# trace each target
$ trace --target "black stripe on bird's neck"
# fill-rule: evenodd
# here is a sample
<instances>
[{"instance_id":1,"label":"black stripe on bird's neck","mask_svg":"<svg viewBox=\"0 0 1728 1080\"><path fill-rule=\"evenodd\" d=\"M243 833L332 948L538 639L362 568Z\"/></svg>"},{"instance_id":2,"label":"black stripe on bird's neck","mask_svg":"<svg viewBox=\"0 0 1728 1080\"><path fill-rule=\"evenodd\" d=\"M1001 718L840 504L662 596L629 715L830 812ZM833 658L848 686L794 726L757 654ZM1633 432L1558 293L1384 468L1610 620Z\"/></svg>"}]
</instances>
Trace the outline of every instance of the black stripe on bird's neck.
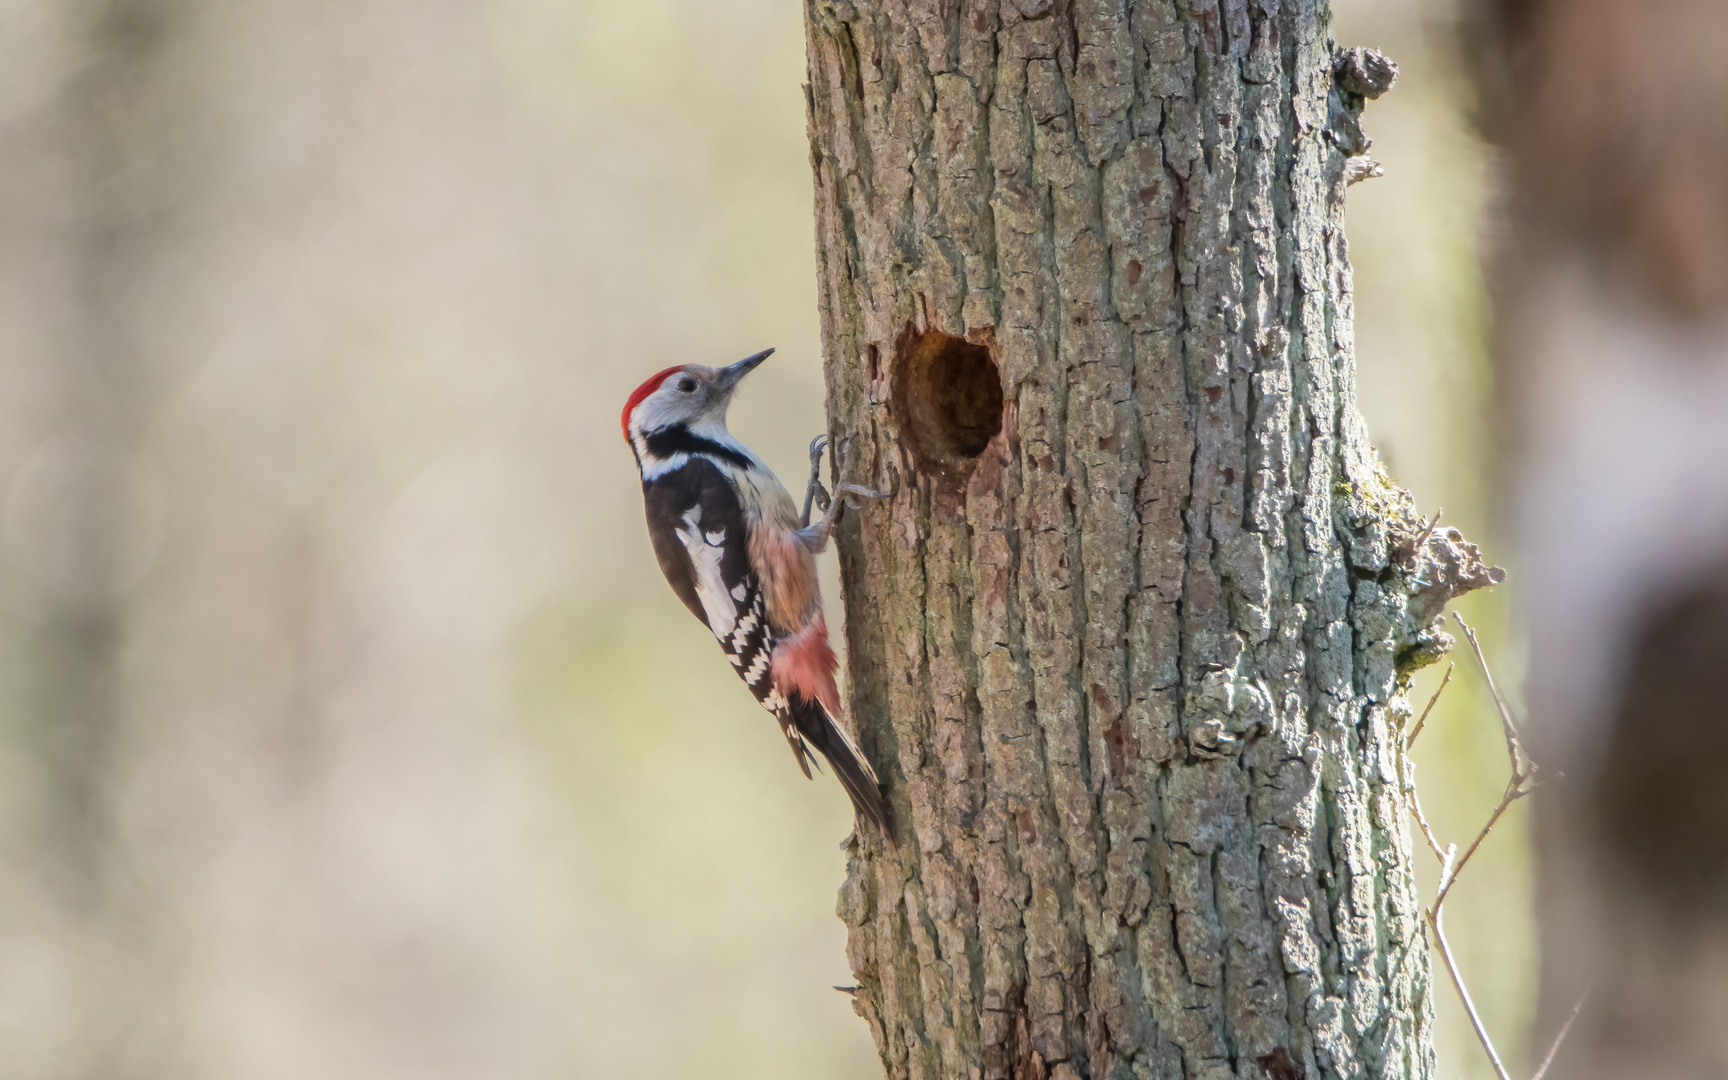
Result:
<instances>
[{"instance_id":1,"label":"black stripe on bird's neck","mask_svg":"<svg viewBox=\"0 0 1728 1080\"><path fill-rule=\"evenodd\" d=\"M645 435L645 444L649 456L665 461L678 454L699 455L731 463L741 468L750 469L754 464L748 456L719 442L694 434L683 424L675 424Z\"/></svg>"}]
</instances>

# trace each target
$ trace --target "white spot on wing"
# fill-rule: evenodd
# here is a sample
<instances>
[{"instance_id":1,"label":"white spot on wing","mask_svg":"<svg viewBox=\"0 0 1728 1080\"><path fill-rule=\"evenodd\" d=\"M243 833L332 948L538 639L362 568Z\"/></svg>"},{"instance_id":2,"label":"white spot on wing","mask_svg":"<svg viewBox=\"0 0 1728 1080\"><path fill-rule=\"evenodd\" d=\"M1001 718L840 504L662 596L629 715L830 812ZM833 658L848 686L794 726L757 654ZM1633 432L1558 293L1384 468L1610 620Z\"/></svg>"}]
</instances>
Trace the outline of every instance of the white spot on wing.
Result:
<instances>
[{"instance_id":1,"label":"white spot on wing","mask_svg":"<svg viewBox=\"0 0 1728 1080\"><path fill-rule=\"evenodd\" d=\"M721 578L721 562L724 549L707 543L700 525L701 507L697 505L690 508L683 516L684 526L675 532L685 547L693 567L697 594L712 632L723 640L732 633L737 620L736 609Z\"/></svg>"},{"instance_id":2,"label":"white spot on wing","mask_svg":"<svg viewBox=\"0 0 1728 1080\"><path fill-rule=\"evenodd\" d=\"M733 645L735 649L741 649L748 638L759 622L758 611L760 605L756 604L737 623L733 638Z\"/></svg>"},{"instance_id":3,"label":"white spot on wing","mask_svg":"<svg viewBox=\"0 0 1728 1080\"><path fill-rule=\"evenodd\" d=\"M748 590L745 583L741 583L732 590L730 594L734 600L741 603L748 597Z\"/></svg>"},{"instance_id":4,"label":"white spot on wing","mask_svg":"<svg viewBox=\"0 0 1728 1080\"><path fill-rule=\"evenodd\" d=\"M745 673L744 677L748 685L754 687L767 671L771 661L768 649L759 651L749 670Z\"/></svg>"}]
</instances>

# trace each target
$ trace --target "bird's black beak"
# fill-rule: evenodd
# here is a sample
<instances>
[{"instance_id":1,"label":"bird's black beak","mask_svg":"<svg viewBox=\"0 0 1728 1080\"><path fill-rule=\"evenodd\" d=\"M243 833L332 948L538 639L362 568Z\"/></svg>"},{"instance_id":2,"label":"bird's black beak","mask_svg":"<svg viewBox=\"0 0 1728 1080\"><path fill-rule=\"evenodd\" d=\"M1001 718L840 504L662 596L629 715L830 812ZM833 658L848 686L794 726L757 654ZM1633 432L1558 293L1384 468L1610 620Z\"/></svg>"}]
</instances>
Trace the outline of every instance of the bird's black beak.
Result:
<instances>
[{"instance_id":1,"label":"bird's black beak","mask_svg":"<svg viewBox=\"0 0 1728 1080\"><path fill-rule=\"evenodd\" d=\"M729 395L743 378L747 374L773 353L774 349L770 348L739 361L718 371L713 386L722 393Z\"/></svg>"}]
</instances>

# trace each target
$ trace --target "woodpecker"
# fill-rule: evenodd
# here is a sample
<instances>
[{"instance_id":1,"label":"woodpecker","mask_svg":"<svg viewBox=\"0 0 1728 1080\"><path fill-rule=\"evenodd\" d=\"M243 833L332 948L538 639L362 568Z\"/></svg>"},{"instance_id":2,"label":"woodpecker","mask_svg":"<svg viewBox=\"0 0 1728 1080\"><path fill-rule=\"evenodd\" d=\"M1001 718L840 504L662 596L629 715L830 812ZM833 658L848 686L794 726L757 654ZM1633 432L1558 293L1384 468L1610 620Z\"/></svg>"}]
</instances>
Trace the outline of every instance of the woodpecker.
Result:
<instances>
[{"instance_id":1,"label":"woodpecker","mask_svg":"<svg viewBox=\"0 0 1728 1080\"><path fill-rule=\"evenodd\" d=\"M855 485L839 484L831 501L817 475L826 436L818 436L810 448L812 472L801 514L779 479L728 431L725 415L739 381L773 352L771 348L722 369L693 364L670 367L648 378L627 399L621 419L624 436L636 458L643 486L647 524L655 555L672 589L694 615L707 625L753 696L777 721L805 778L810 778L811 747L824 756L850 798L856 814L890 837L888 810L874 771L839 722L840 708L835 676L837 662L828 640L814 561L826 546L840 504L854 497L881 498L886 495ZM811 523L812 503L826 507L823 516Z\"/></svg>"}]
</instances>

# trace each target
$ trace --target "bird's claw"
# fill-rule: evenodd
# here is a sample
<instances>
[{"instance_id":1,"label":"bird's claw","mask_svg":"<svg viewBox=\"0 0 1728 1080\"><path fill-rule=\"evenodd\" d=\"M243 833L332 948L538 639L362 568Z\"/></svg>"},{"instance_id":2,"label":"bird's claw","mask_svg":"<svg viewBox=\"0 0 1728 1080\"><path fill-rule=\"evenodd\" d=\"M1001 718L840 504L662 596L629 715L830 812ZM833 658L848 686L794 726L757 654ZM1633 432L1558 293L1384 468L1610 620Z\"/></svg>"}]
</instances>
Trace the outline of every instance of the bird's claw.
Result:
<instances>
[{"instance_id":1,"label":"bird's claw","mask_svg":"<svg viewBox=\"0 0 1728 1080\"><path fill-rule=\"evenodd\" d=\"M812 463L812 475L806 497L800 532L806 546L813 553L820 553L825 547L842 505L858 511L863 508L863 500L878 500L892 497L898 484L894 484L886 491L878 491L858 484L837 483L832 496L821 486L817 474L821 445L826 443L826 436L819 436L811 443ZM819 494L823 514L816 521L811 522L811 509Z\"/></svg>"},{"instance_id":2,"label":"bird's claw","mask_svg":"<svg viewBox=\"0 0 1728 1080\"><path fill-rule=\"evenodd\" d=\"M863 508L863 504L860 499L875 501L892 497L895 492L896 485L891 485L887 491L879 491L852 484L841 484L836 487L835 492L837 496L844 496L847 506L852 509L859 510Z\"/></svg>"},{"instance_id":3,"label":"bird's claw","mask_svg":"<svg viewBox=\"0 0 1728 1080\"><path fill-rule=\"evenodd\" d=\"M821 511L827 511L831 504L831 496L820 480L820 474L822 455L829 441L828 436L824 433L816 436L809 445L810 475L801 520L802 525L809 526L812 506Z\"/></svg>"}]
</instances>

